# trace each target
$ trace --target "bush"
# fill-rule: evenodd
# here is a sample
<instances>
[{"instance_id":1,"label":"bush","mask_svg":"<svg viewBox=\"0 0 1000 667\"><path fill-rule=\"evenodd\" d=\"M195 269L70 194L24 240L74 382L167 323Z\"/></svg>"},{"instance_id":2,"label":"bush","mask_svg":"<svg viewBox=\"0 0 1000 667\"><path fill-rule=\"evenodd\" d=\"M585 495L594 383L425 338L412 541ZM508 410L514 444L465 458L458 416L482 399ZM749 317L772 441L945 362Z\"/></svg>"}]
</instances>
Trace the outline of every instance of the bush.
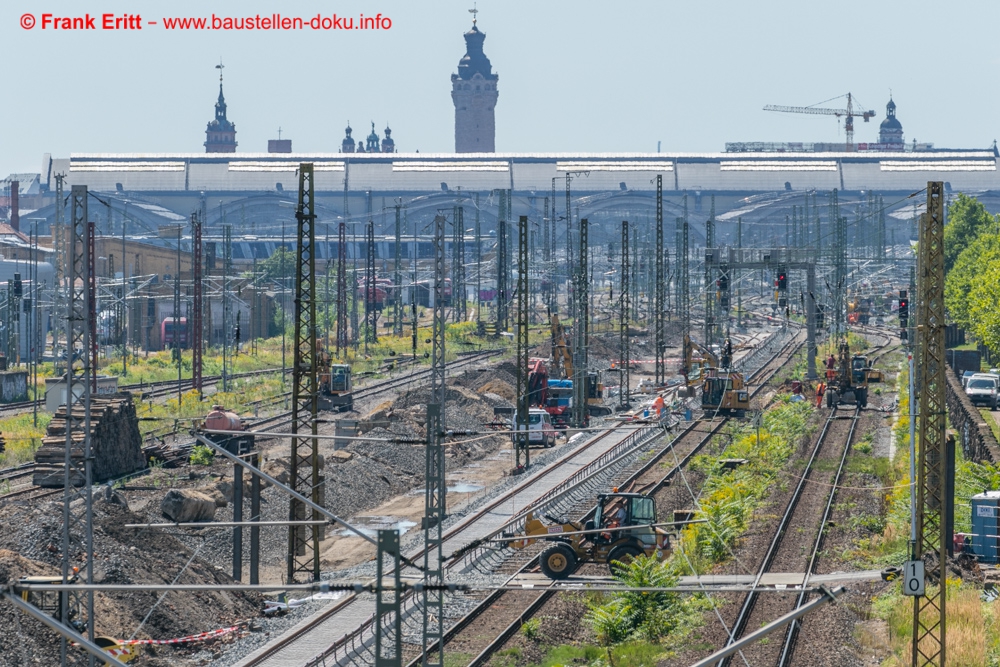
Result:
<instances>
[{"instance_id":1,"label":"bush","mask_svg":"<svg viewBox=\"0 0 1000 667\"><path fill-rule=\"evenodd\" d=\"M195 445L190 456L190 463L194 465L210 465L214 462L215 452L210 447L202 445Z\"/></svg>"}]
</instances>

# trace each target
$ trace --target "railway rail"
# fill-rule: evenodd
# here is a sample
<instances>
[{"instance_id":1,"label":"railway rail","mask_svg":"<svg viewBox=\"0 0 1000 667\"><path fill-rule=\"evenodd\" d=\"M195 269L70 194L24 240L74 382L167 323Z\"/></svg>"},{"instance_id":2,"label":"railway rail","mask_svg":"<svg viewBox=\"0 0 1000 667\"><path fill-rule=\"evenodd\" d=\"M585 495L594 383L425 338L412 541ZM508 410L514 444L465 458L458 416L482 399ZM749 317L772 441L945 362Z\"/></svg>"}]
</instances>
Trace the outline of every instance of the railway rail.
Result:
<instances>
[{"instance_id":1,"label":"railway rail","mask_svg":"<svg viewBox=\"0 0 1000 667\"><path fill-rule=\"evenodd\" d=\"M658 507L666 506L664 491L671 491L671 483L696 455L702 451L730 420L726 416L712 421L707 431L697 430L691 427L643 462L639 462L615 483L620 489L654 495ZM445 636L446 642L452 640L463 630L471 626L476 619L490 611L490 625L495 627L497 611L508 622L479 652L468 666L473 667L485 664L517 632L521 625L542 607L556 591L553 584L525 592L517 591L510 595L504 591L498 591L484 600L476 610L465 617ZM747 378L753 385L751 398L759 396L774 376L804 343L801 335L795 337L775 352ZM509 584L523 580L525 573L537 571L537 557L513 573L504 584ZM576 516L582 518L592 510L594 500L592 495L589 503L583 503L576 508ZM487 630L478 628L467 633L462 649L467 653L470 642L474 643L474 636ZM504 608L496 604L505 596L519 600L520 604L511 603ZM662 465L669 455L676 462L664 474ZM407 667L414 667L420 662L415 659Z\"/></svg>"},{"instance_id":2,"label":"railway rail","mask_svg":"<svg viewBox=\"0 0 1000 667\"><path fill-rule=\"evenodd\" d=\"M524 562L514 562L508 549L499 551L490 541L505 532L515 532L522 529L527 512L567 514L592 501L597 492L608 487L615 479L628 478L636 469L650 470L656 462L681 443L685 445L684 457L690 458L690 451L702 446L723 427L725 419L713 423L693 422L671 443L655 452L652 461L639 459L649 453L662 431L656 428L637 430L622 439L620 426L603 431L566 456L550 465L454 527L446 535L445 551L461 545L444 566L453 577L464 572L491 573L506 581L511 577L495 574L503 567L520 571L533 566L534 554L526 555ZM363 608L369 613L363 622L348 630L349 623L333 621L338 617L355 616L360 603L355 599L351 601L344 600L300 626L271 646L240 662L240 666L291 664L302 664L302 656L319 641L325 647L304 664L311 665L357 664L370 661L374 605L369 601ZM475 619L501 595L496 593L493 600L454 600L448 608L469 608L469 612L447 631L448 638ZM419 600L407 595L403 601L403 622L408 632L419 635L416 629L421 614ZM568 466L580 466L580 455L591 458L590 462L526 504L518 504L517 499L528 497L530 490L544 488L561 474L559 470ZM784 352L788 355L801 344L801 336L796 335L793 341L769 350L773 360ZM502 505L522 507L514 516L499 522L494 509ZM617 442L598 456L594 448L610 440L617 431ZM332 643L328 640L332 631L343 635ZM422 551L406 555L411 559L420 557ZM344 613L354 607L353 614Z\"/></svg>"}]
</instances>

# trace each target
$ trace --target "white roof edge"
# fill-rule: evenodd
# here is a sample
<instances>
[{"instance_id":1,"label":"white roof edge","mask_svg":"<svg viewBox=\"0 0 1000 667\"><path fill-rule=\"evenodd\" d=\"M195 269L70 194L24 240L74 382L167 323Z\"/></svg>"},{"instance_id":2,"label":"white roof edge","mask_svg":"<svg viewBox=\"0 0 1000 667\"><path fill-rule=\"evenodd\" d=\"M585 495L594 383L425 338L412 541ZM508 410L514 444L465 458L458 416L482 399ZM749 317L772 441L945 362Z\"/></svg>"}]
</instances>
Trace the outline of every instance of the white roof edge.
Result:
<instances>
[{"instance_id":1,"label":"white roof edge","mask_svg":"<svg viewBox=\"0 0 1000 667\"><path fill-rule=\"evenodd\" d=\"M579 153L565 152L541 153L323 153L70 153L70 159L89 160L97 159L110 160L144 160L159 159L182 160L206 159L235 161L250 160L343 160L360 161L381 159L402 160L506 160L529 159L558 160L612 160L629 159L652 160L699 159L738 159L743 160L766 159L804 160L815 159L876 159L931 160L962 158L995 158L992 149L971 149L963 150L924 152L881 151L845 152L728 152L624 153Z\"/></svg>"}]
</instances>

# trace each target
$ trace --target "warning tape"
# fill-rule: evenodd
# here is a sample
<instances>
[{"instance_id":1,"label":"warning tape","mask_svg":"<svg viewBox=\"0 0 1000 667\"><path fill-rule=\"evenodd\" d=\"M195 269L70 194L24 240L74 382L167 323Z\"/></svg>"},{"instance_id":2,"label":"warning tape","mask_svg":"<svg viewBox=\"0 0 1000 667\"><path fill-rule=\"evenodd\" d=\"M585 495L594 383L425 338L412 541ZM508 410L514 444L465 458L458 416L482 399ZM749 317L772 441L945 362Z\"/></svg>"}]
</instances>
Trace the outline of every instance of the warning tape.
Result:
<instances>
[{"instance_id":1,"label":"warning tape","mask_svg":"<svg viewBox=\"0 0 1000 667\"><path fill-rule=\"evenodd\" d=\"M217 629L179 638L160 640L147 639L127 640L120 641L120 645L128 645L145 644L160 645L175 644L197 642L225 635L237 631L240 626L233 626L225 628Z\"/></svg>"}]
</instances>

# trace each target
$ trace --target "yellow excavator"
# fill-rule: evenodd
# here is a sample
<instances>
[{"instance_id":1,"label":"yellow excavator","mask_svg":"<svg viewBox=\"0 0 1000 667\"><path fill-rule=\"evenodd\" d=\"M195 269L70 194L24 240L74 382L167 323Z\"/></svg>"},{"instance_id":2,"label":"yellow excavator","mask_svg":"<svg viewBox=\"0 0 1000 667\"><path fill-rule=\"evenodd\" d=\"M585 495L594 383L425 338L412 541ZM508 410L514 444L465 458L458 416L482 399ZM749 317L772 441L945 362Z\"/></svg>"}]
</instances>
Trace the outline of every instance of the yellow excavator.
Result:
<instances>
[{"instance_id":1,"label":"yellow excavator","mask_svg":"<svg viewBox=\"0 0 1000 667\"><path fill-rule=\"evenodd\" d=\"M838 355L832 368L828 361L826 373L827 379L826 401L830 409L842 404L851 404L860 409L867 407L869 384L884 382L883 372L872 367L872 361L862 354L851 355L849 345L845 339L838 347Z\"/></svg>"},{"instance_id":2,"label":"yellow excavator","mask_svg":"<svg viewBox=\"0 0 1000 667\"><path fill-rule=\"evenodd\" d=\"M701 406L706 414L731 415L741 419L750 408L749 393L742 374L730 368L732 363L732 343L727 339L723 351L721 365L719 358L709 349L692 340L689 335L685 335L683 343L684 367L682 371L686 378L688 387L694 387L700 384L702 389ZM700 352L700 357L693 356L695 351Z\"/></svg>"}]
</instances>

